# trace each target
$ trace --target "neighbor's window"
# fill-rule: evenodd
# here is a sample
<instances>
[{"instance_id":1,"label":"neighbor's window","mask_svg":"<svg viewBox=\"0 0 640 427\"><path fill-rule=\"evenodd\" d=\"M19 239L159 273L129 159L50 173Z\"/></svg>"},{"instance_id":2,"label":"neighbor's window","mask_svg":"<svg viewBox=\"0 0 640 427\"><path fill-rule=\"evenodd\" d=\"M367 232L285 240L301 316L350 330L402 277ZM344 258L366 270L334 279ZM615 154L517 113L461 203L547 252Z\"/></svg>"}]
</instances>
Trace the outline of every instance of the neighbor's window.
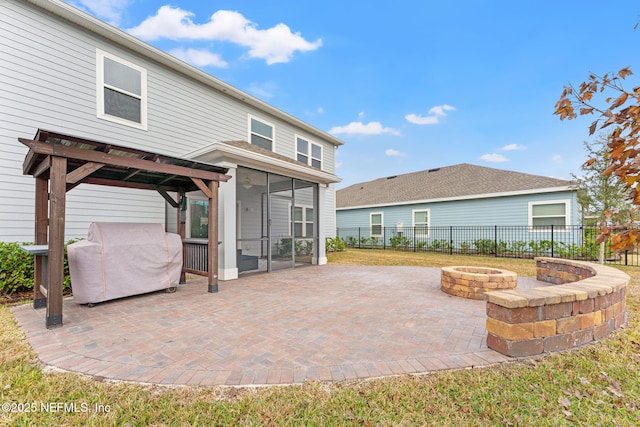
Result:
<instances>
[{"instance_id":1,"label":"neighbor's window","mask_svg":"<svg viewBox=\"0 0 640 427\"><path fill-rule=\"evenodd\" d=\"M300 137L296 137L297 153L297 160L304 163L316 168L321 169L322 167L322 147L305 139Z\"/></svg>"},{"instance_id":2,"label":"neighbor's window","mask_svg":"<svg viewBox=\"0 0 640 427\"><path fill-rule=\"evenodd\" d=\"M272 151L274 150L274 126L266 122L250 117L249 121L250 133L249 140L250 138L250 143L258 146L265 149Z\"/></svg>"},{"instance_id":3,"label":"neighbor's window","mask_svg":"<svg viewBox=\"0 0 640 427\"><path fill-rule=\"evenodd\" d=\"M100 118L147 130L147 105L146 70L134 64L102 51L97 50L97 116Z\"/></svg>"},{"instance_id":4,"label":"neighbor's window","mask_svg":"<svg viewBox=\"0 0 640 427\"><path fill-rule=\"evenodd\" d=\"M428 209L424 210L413 210L413 225L415 232L416 237L428 237L429 228L429 210Z\"/></svg>"},{"instance_id":5,"label":"neighbor's window","mask_svg":"<svg viewBox=\"0 0 640 427\"><path fill-rule=\"evenodd\" d=\"M371 213L370 215L370 219L371 237L382 237L383 219L383 213Z\"/></svg>"},{"instance_id":6,"label":"neighbor's window","mask_svg":"<svg viewBox=\"0 0 640 427\"><path fill-rule=\"evenodd\" d=\"M563 228L569 225L569 201L550 201L546 202L529 202L529 224L537 229L542 228L549 228L553 225L556 228Z\"/></svg>"}]
</instances>

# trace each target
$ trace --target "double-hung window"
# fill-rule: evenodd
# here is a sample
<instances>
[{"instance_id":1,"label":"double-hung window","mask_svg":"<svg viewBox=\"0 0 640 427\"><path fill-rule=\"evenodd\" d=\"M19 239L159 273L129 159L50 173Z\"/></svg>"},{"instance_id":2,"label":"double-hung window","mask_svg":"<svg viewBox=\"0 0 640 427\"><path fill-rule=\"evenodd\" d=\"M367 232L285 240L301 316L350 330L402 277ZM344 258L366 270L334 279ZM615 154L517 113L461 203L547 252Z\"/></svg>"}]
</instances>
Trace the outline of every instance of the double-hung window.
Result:
<instances>
[{"instance_id":1,"label":"double-hung window","mask_svg":"<svg viewBox=\"0 0 640 427\"><path fill-rule=\"evenodd\" d=\"M529 225L533 227L536 230L543 230L551 228L552 225L555 229L564 230L566 226L570 224L569 214L570 210L570 200L551 200L553 201L535 202L529 202Z\"/></svg>"},{"instance_id":2,"label":"double-hung window","mask_svg":"<svg viewBox=\"0 0 640 427\"><path fill-rule=\"evenodd\" d=\"M413 227L415 231L415 236L424 238L428 237L429 231L429 219L430 211L427 209L423 209L421 210L413 210L412 212L413 220Z\"/></svg>"},{"instance_id":3,"label":"double-hung window","mask_svg":"<svg viewBox=\"0 0 640 427\"><path fill-rule=\"evenodd\" d=\"M249 139L250 143L270 151L274 151L274 126L271 124L253 117L249 117Z\"/></svg>"},{"instance_id":4,"label":"double-hung window","mask_svg":"<svg viewBox=\"0 0 640 427\"><path fill-rule=\"evenodd\" d=\"M97 50L97 114L99 118L123 124L145 130L147 129L147 73L145 69L108 53Z\"/></svg>"},{"instance_id":5,"label":"double-hung window","mask_svg":"<svg viewBox=\"0 0 640 427\"><path fill-rule=\"evenodd\" d=\"M297 136L296 138L297 154L297 160L304 163L316 168L322 169L322 147L319 145L305 139Z\"/></svg>"},{"instance_id":6,"label":"double-hung window","mask_svg":"<svg viewBox=\"0 0 640 427\"><path fill-rule=\"evenodd\" d=\"M370 221L371 237L382 237L383 233L383 213L370 213Z\"/></svg>"}]
</instances>

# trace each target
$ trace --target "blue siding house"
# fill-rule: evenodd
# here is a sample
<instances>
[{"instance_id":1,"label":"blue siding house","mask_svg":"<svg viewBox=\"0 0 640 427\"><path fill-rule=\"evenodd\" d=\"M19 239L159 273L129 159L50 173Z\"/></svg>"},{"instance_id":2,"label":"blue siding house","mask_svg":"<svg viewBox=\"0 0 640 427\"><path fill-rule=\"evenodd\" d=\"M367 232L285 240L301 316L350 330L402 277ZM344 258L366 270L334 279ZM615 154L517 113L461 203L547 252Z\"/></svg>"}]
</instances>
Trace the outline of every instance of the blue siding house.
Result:
<instances>
[{"instance_id":1,"label":"blue siding house","mask_svg":"<svg viewBox=\"0 0 640 427\"><path fill-rule=\"evenodd\" d=\"M365 242L374 246L400 244L413 247L440 245L448 248L459 249L475 245L478 250L481 242L490 240L505 246L530 247L542 241L551 241L582 245L581 208L577 201L576 192L569 181L517 172L466 164L450 166L382 178L352 185L336 192L337 234L351 242Z\"/></svg>"}]
</instances>

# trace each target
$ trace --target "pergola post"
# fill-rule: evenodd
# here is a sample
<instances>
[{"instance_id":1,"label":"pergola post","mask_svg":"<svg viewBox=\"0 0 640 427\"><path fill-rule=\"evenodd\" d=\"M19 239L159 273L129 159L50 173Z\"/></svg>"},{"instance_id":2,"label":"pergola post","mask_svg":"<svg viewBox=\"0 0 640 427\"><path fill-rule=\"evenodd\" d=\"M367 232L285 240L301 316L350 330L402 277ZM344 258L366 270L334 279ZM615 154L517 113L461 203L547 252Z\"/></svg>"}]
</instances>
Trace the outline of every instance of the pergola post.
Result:
<instances>
[{"instance_id":1,"label":"pergola post","mask_svg":"<svg viewBox=\"0 0 640 427\"><path fill-rule=\"evenodd\" d=\"M219 181L209 181L208 214L208 292L218 292L218 193Z\"/></svg>"},{"instance_id":2,"label":"pergola post","mask_svg":"<svg viewBox=\"0 0 640 427\"><path fill-rule=\"evenodd\" d=\"M48 179L40 177L36 177L35 184L35 228L34 245L46 245L48 242L48 202L49 191ZM45 288L48 277L46 255L35 255L34 262L34 296L33 307L36 309L46 307L46 297L41 291L41 286Z\"/></svg>"},{"instance_id":3,"label":"pergola post","mask_svg":"<svg viewBox=\"0 0 640 427\"><path fill-rule=\"evenodd\" d=\"M177 194L178 207L176 208L177 212L177 226L176 230L180 237L182 242L183 248L184 250L184 241L186 237L186 196L184 188L180 188ZM183 259L182 268L180 276L179 283L182 284L186 283L185 260L185 254L183 249Z\"/></svg>"},{"instance_id":4,"label":"pergola post","mask_svg":"<svg viewBox=\"0 0 640 427\"><path fill-rule=\"evenodd\" d=\"M62 306L64 271L64 242L65 220L67 159L63 157L51 156L51 171L50 176L51 184L49 200L49 243L46 318L46 327L49 328L62 325Z\"/></svg>"}]
</instances>

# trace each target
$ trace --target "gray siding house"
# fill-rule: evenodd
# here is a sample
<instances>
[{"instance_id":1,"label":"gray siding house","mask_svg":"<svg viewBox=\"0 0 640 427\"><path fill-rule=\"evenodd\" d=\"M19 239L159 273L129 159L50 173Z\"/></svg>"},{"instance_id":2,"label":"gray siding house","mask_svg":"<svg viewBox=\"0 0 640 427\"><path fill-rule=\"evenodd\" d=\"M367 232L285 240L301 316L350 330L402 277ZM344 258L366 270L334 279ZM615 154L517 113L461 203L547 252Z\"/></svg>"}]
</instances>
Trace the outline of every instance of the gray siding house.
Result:
<instances>
[{"instance_id":1,"label":"gray siding house","mask_svg":"<svg viewBox=\"0 0 640 427\"><path fill-rule=\"evenodd\" d=\"M581 210L576 197L576 190L572 188L569 181L467 164L450 166L376 179L372 181L355 184L337 191L336 209L338 234L343 237L373 239L381 244L389 244L389 239L395 236L403 236L428 243L434 240L446 240L455 246L464 244L465 239L478 239L471 234L474 228L499 226L502 233L511 233L511 236L488 236L493 240L539 240L553 229L557 240L574 241L571 230L581 222ZM450 238L451 232L467 230L466 235ZM517 227L519 235L512 234Z\"/></svg>"},{"instance_id":2,"label":"gray siding house","mask_svg":"<svg viewBox=\"0 0 640 427\"><path fill-rule=\"evenodd\" d=\"M34 178L23 175L22 166L27 150L17 138L33 138L38 129L208 163L227 168L232 179L220 185L219 210L219 276L221 280L235 279L240 271L269 270L292 267L300 263L325 264L324 237L334 234L335 226L335 151L342 141L147 44L69 5L57 0L3 0L0 4L0 200L0 241L32 242L34 238ZM186 237L195 241L207 238L207 203L201 192L188 193L184 218L178 219L174 209L168 209L164 198L155 192L85 184L67 192L65 239L85 237L91 221L164 223L168 231L176 231L180 219L186 224Z\"/></svg>"}]
</instances>

